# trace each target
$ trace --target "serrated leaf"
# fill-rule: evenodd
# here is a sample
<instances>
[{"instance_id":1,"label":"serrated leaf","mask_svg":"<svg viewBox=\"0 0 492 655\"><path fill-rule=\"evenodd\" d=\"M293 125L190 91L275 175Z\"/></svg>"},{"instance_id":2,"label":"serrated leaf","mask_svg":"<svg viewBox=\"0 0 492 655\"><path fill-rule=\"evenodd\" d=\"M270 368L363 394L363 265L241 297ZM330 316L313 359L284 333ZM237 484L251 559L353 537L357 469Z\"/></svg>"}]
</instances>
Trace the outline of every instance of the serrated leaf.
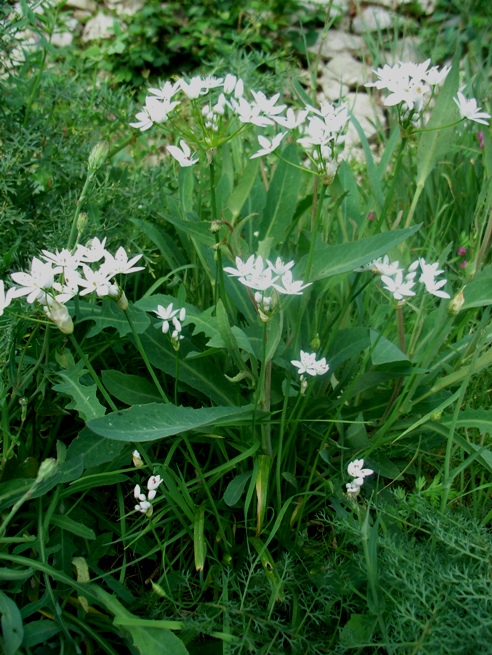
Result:
<instances>
[{"instance_id":1,"label":"serrated leaf","mask_svg":"<svg viewBox=\"0 0 492 655\"><path fill-rule=\"evenodd\" d=\"M88 330L87 337L92 337L98 334L105 329L110 328L115 328L121 338L131 333L131 328L124 311L118 308L114 302L108 301L104 301L97 305L79 301L79 310L77 314L77 322L89 321L93 321L94 325ZM137 333L142 334L150 324L150 320L146 314L134 306L130 305L126 311L130 316Z\"/></svg>"},{"instance_id":2,"label":"serrated leaf","mask_svg":"<svg viewBox=\"0 0 492 655\"><path fill-rule=\"evenodd\" d=\"M113 440L138 443L157 440L192 430L199 430L210 426L219 427L227 425L234 425L247 419L251 416L252 406L238 407L208 407L197 409L169 404L151 404L136 406L95 419L90 422L89 427L95 433Z\"/></svg>"},{"instance_id":3,"label":"serrated leaf","mask_svg":"<svg viewBox=\"0 0 492 655\"><path fill-rule=\"evenodd\" d=\"M492 435L492 410L480 408L481 409L465 409L459 412L457 420L455 424L456 428L462 427L467 428L478 428L481 434L485 434ZM444 425L451 425L452 419L444 416L441 422Z\"/></svg>"},{"instance_id":4,"label":"serrated leaf","mask_svg":"<svg viewBox=\"0 0 492 655\"><path fill-rule=\"evenodd\" d=\"M313 260L311 277L310 281L324 279L332 276L351 271L387 253L397 245L416 232L421 226L417 225L409 228L391 231L361 239L357 241L333 246L328 246L315 250ZM301 278L307 264L307 255L299 262L299 274Z\"/></svg>"},{"instance_id":5,"label":"serrated leaf","mask_svg":"<svg viewBox=\"0 0 492 655\"><path fill-rule=\"evenodd\" d=\"M76 410L77 412L85 422L105 414L105 407L101 404L97 398L97 388L96 384L86 385L81 383L80 378L89 372L83 368L84 364L81 359L74 367L68 370L58 372L58 375L63 381L53 386L54 390L67 395L72 398L71 402L67 405L67 408Z\"/></svg>"}]
</instances>

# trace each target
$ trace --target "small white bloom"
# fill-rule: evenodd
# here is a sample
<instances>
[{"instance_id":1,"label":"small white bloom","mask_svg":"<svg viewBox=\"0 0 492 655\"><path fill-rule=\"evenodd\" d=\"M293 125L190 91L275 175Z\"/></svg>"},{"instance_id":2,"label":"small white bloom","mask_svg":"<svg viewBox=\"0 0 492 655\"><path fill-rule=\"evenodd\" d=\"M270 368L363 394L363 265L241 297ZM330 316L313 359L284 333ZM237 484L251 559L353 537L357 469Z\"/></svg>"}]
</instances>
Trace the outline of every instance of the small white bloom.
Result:
<instances>
[{"instance_id":1,"label":"small white bloom","mask_svg":"<svg viewBox=\"0 0 492 655\"><path fill-rule=\"evenodd\" d=\"M165 335L169 330L169 324L172 319L178 314L179 310L173 310L173 303L170 303L166 309L162 305L158 305L157 310L153 310L156 315L163 320L162 331Z\"/></svg>"},{"instance_id":2,"label":"small white bloom","mask_svg":"<svg viewBox=\"0 0 492 655\"><path fill-rule=\"evenodd\" d=\"M276 150L280 144L286 133L279 133L270 141L269 139L260 135L258 137L258 141L262 147L262 148L250 157L250 159L261 157L270 154Z\"/></svg>"},{"instance_id":3,"label":"small white bloom","mask_svg":"<svg viewBox=\"0 0 492 655\"><path fill-rule=\"evenodd\" d=\"M105 248L107 238L105 237L102 241L95 237L88 243L88 246L77 245L76 255L80 260L82 262L92 263L97 262L107 257L109 254Z\"/></svg>"},{"instance_id":4,"label":"small white bloom","mask_svg":"<svg viewBox=\"0 0 492 655\"><path fill-rule=\"evenodd\" d=\"M109 296L112 285L111 279L112 275L105 271L103 267L95 271L85 264L82 263L83 277L80 277L78 282L79 286L85 287L80 293L81 296L88 294L95 291L98 297L104 297Z\"/></svg>"},{"instance_id":5,"label":"small white bloom","mask_svg":"<svg viewBox=\"0 0 492 655\"><path fill-rule=\"evenodd\" d=\"M486 120L491 118L490 114L480 111L481 107L478 107L477 102L474 98L467 100L461 92L458 91L457 98L452 98L458 107L460 114L462 118L474 121L481 124L487 125L490 123Z\"/></svg>"},{"instance_id":6,"label":"small white bloom","mask_svg":"<svg viewBox=\"0 0 492 655\"><path fill-rule=\"evenodd\" d=\"M61 267L53 267L51 262L44 262L34 257L31 263L31 268L30 273L18 272L10 274L12 279L19 286L11 291L11 297L17 297L25 295L28 303L32 303L36 300L40 301L45 297L46 291L52 289L54 282L54 276L61 271Z\"/></svg>"},{"instance_id":7,"label":"small white bloom","mask_svg":"<svg viewBox=\"0 0 492 655\"><path fill-rule=\"evenodd\" d=\"M290 295L302 295L302 291L313 283L307 283L305 284L301 281L293 281L292 271L288 270L281 276L282 286L274 283L273 286L277 291L283 294Z\"/></svg>"},{"instance_id":8,"label":"small white bloom","mask_svg":"<svg viewBox=\"0 0 492 655\"><path fill-rule=\"evenodd\" d=\"M192 166L197 163L198 163L199 159L197 158L193 158L191 154L191 150L185 141L182 138L180 141L180 147L174 146L167 146L166 148L168 151L178 162L182 167L188 167Z\"/></svg>"},{"instance_id":9,"label":"small white bloom","mask_svg":"<svg viewBox=\"0 0 492 655\"><path fill-rule=\"evenodd\" d=\"M135 263L140 260L143 255L139 254L129 259L125 249L121 246L116 252L114 258L111 254L107 253L104 265L108 271L111 270L113 275L118 274L128 274L142 270L146 267L140 266L134 266Z\"/></svg>"},{"instance_id":10,"label":"small white bloom","mask_svg":"<svg viewBox=\"0 0 492 655\"><path fill-rule=\"evenodd\" d=\"M14 288L9 288L5 294L4 280L0 280L0 316L3 315L5 309L9 306L11 302L14 297Z\"/></svg>"},{"instance_id":11,"label":"small white bloom","mask_svg":"<svg viewBox=\"0 0 492 655\"><path fill-rule=\"evenodd\" d=\"M325 357L318 361L316 361L316 353L309 354L301 350L300 353L300 361L296 360L291 361L292 365L299 369L297 373L301 374L306 373L311 376L322 375L326 373L329 369L329 366L326 362Z\"/></svg>"},{"instance_id":12,"label":"small white bloom","mask_svg":"<svg viewBox=\"0 0 492 655\"><path fill-rule=\"evenodd\" d=\"M367 468L363 468L364 464L364 459L359 459L353 461L348 464L347 469L348 474L354 478L363 478L374 473L374 471Z\"/></svg>"},{"instance_id":13,"label":"small white bloom","mask_svg":"<svg viewBox=\"0 0 492 655\"><path fill-rule=\"evenodd\" d=\"M357 485L352 482L350 482L346 484L346 486L347 492L350 496L355 498L360 492L360 486Z\"/></svg>"},{"instance_id":14,"label":"small white bloom","mask_svg":"<svg viewBox=\"0 0 492 655\"><path fill-rule=\"evenodd\" d=\"M401 300L405 297L415 296L415 292L411 290L415 283L413 280L403 280L403 271L398 270L393 277L382 275L381 279L385 288L392 294L395 300Z\"/></svg>"}]
</instances>

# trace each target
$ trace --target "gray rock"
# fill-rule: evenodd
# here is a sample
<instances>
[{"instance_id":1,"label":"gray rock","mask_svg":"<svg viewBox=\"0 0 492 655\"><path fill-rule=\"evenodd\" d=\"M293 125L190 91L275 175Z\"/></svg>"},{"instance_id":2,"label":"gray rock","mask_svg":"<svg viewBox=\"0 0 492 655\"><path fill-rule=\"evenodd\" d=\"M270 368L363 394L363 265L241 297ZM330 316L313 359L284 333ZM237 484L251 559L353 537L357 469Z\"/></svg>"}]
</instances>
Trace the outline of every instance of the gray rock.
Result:
<instances>
[{"instance_id":1,"label":"gray rock","mask_svg":"<svg viewBox=\"0 0 492 655\"><path fill-rule=\"evenodd\" d=\"M426 59L421 53L418 39L414 37L405 37L398 40L396 44L391 46L391 50L385 52L385 63L392 65L394 65L400 61L403 62L408 62L421 63Z\"/></svg>"},{"instance_id":2,"label":"gray rock","mask_svg":"<svg viewBox=\"0 0 492 655\"><path fill-rule=\"evenodd\" d=\"M362 34L368 32L375 32L379 30L383 30L391 27L395 25L398 17L395 13L381 7L372 6L368 6L359 13L354 19L352 25L353 31L358 34Z\"/></svg>"},{"instance_id":3,"label":"gray rock","mask_svg":"<svg viewBox=\"0 0 492 655\"><path fill-rule=\"evenodd\" d=\"M124 15L131 16L137 13L145 4L145 0L106 0L106 4L108 8L112 10L118 15L122 16Z\"/></svg>"},{"instance_id":4,"label":"gray rock","mask_svg":"<svg viewBox=\"0 0 492 655\"><path fill-rule=\"evenodd\" d=\"M73 9L80 10L92 13L96 11L97 6L95 0L68 0L64 5L63 9Z\"/></svg>"},{"instance_id":5,"label":"gray rock","mask_svg":"<svg viewBox=\"0 0 492 655\"><path fill-rule=\"evenodd\" d=\"M366 51L364 39L360 36L339 30L329 30L321 46L321 56L326 59L330 59L341 53L348 53L357 54ZM319 47L319 42L308 49L317 55Z\"/></svg>"},{"instance_id":6,"label":"gray rock","mask_svg":"<svg viewBox=\"0 0 492 655\"><path fill-rule=\"evenodd\" d=\"M357 60L347 53L343 53L336 56L328 62L322 70L322 75L329 79L330 78L338 83L342 83L352 88L362 86L368 79L370 72L367 66Z\"/></svg>"},{"instance_id":7,"label":"gray rock","mask_svg":"<svg viewBox=\"0 0 492 655\"><path fill-rule=\"evenodd\" d=\"M88 21L85 26L82 35L81 40L85 42L102 39L112 38L114 35L114 27L113 29L114 18L103 13L101 11Z\"/></svg>"},{"instance_id":8,"label":"gray rock","mask_svg":"<svg viewBox=\"0 0 492 655\"><path fill-rule=\"evenodd\" d=\"M335 101L347 95L349 91L349 86L326 75L323 71L318 81L320 89L319 97L330 102Z\"/></svg>"}]
</instances>

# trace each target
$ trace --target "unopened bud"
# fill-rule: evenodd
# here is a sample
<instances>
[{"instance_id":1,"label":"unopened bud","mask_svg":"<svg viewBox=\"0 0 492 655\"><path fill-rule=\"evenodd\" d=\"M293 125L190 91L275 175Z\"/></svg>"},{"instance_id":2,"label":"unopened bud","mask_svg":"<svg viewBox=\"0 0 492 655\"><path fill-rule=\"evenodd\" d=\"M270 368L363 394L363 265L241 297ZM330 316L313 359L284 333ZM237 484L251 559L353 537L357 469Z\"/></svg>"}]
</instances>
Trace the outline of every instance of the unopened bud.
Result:
<instances>
[{"instance_id":1,"label":"unopened bud","mask_svg":"<svg viewBox=\"0 0 492 655\"><path fill-rule=\"evenodd\" d=\"M77 220L77 231L80 233L84 232L85 229L88 223L88 217L87 213L83 212L81 212L78 217Z\"/></svg>"},{"instance_id":2,"label":"unopened bud","mask_svg":"<svg viewBox=\"0 0 492 655\"><path fill-rule=\"evenodd\" d=\"M212 233L216 233L220 231L221 227L220 222L216 220L212 220L210 226L210 230Z\"/></svg>"},{"instance_id":3,"label":"unopened bud","mask_svg":"<svg viewBox=\"0 0 492 655\"><path fill-rule=\"evenodd\" d=\"M452 298L448 305L447 311L449 315L453 316L457 315L460 311L465 301L464 295L464 291L465 287L463 287L454 298Z\"/></svg>"},{"instance_id":4,"label":"unopened bud","mask_svg":"<svg viewBox=\"0 0 492 655\"><path fill-rule=\"evenodd\" d=\"M67 307L61 303L54 300L47 306L43 307L44 310L49 319L59 328L61 332L68 335L73 333L74 327L73 322L69 314Z\"/></svg>"},{"instance_id":5,"label":"unopened bud","mask_svg":"<svg viewBox=\"0 0 492 655\"><path fill-rule=\"evenodd\" d=\"M89 156L88 163L88 167L89 173L94 173L103 165L107 158L109 153L109 144L105 141L97 143L92 150Z\"/></svg>"},{"instance_id":6,"label":"unopened bud","mask_svg":"<svg viewBox=\"0 0 492 655\"><path fill-rule=\"evenodd\" d=\"M132 454L132 461L134 465L136 468L140 468L144 466L144 463L142 458L138 450L134 450Z\"/></svg>"},{"instance_id":7,"label":"unopened bud","mask_svg":"<svg viewBox=\"0 0 492 655\"><path fill-rule=\"evenodd\" d=\"M320 339L318 334L317 333L310 343L310 347L311 347L313 351L318 351L320 347L321 343Z\"/></svg>"},{"instance_id":8,"label":"unopened bud","mask_svg":"<svg viewBox=\"0 0 492 655\"><path fill-rule=\"evenodd\" d=\"M38 470L36 479L36 483L38 484L52 475L55 471L58 465L57 459L52 458L48 458L42 462Z\"/></svg>"}]
</instances>

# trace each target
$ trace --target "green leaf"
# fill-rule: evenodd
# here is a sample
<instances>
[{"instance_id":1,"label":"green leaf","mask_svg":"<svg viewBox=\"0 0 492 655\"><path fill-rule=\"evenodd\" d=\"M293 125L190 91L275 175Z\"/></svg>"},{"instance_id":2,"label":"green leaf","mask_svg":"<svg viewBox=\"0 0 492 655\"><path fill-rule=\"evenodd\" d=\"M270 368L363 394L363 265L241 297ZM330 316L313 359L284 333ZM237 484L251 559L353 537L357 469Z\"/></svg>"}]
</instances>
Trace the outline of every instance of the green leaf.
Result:
<instances>
[{"instance_id":1,"label":"green leaf","mask_svg":"<svg viewBox=\"0 0 492 655\"><path fill-rule=\"evenodd\" d=\"M210 223L201 221L193 213L188 213L186 216L186 220L178 217L167 214L161 214L160 216L180 231L211 249L215 244L215 240L213 235L210 230Z\"/></svg>"},{"instance_id":2,"label":"green leaf","mask_svg":"<svg viewBox=\"0 0 492 655\"><path fill-rule=\"evenodd\" d=\"M213 426L214 428L229 425L234 425L238 422L247 419L251 416L252 406L238 407L209 407L196 409L168 404L152 404L148 405L138 405L128 409L112 413L104 417L95 419L89 423L90 429L97 434L114 440L138 443L157 440L192 430L200 430Z\"/></svg>"},{"instance_id":3,"label":"green leaf","mask_svg":"<svg viewBox=\"0 0 492 655\"><path fill-rule=\"evenodd\" d=\"M178 176L178 185L180 206L183 216L184 216L188 213L193 211L194 185L194 175L193 170L189 167L181 167Z\"/></svg>"},{"instance_id":4,"label":"green leaf","mask_svg":"<svg viewBox=\"0 0 492 655\"><path fill-rule=\"evenodd\" d=\"M423 187L428 176L438 161L456 145L453 136L453 127L445 127L457 121L459 117L458 109L453 99L458 90L459 80L459 55L458 51L453 59L451 68L442 87L439 92L430 118L424 132L420 134L416 157L417 171L417 187Z\"/></svg>"},{"instance_id":5,"label":"green leaf","mask_svg":"<svg viewBox=\"0 0 492 655\"><path fill-rule=\"evenodd\" d=\"M23 641L24 633L21 614L15 602L3 592L0 590L0 605L1 621L3 641L3 652L7 655L16 655Z\"/></svg>"},{"instance_id":6,"label":"green leaf","mask_svg":"<svg viewBox=\"0 0 492 655\"><path fill-rule=\"evenodd\" d=\"M278 164L268 191L266 205L261 217L259 230L261 240L271 239L274 244L282 243L295 212L302 176L301 172L298 167L297 149L295 144L289 144L282 153L282 159Z\"/></svg>"},{"instance_id":7,"label":"green leaf","mask_svg":"<svg viewBox=\"0 0 492 655\"><path fill-rule=\"evenodd\" d=\"M65 371L59 371L58 374L62 381L52 387L54 390L72 397L72 401L66 407L70 409L75 409L85 422L104 415L105 411L105 407L101 404L97 398L97 388L96 384L86 385L81 383L80 378L87 373L81 360L73 367Z\"/></svg>"},{"instance_id":8,"label":"green leaf","mask_svg":"<svg viewBox=\"0 0 492 655\"><path fill-rule=\"evenodd\" d=\"M227 203L227 207L231 213L231 222L234 223L240 215L241 211L243 208L250 193L257 175L259 164L259 159L249 160L249 161L238 184L229 197Z\"/></svg>"},{"instance_id":9,"label":"green leaf","mask_svg":"<svg viewBox=\"0 0 492 655\"><path fill-rule=\"evenodd\" d=\"M61 631L61 629L53 620L37 620L26 624L24 627L24 638L22 644L23 648L30 648L46 642Z\"/></svg>"},{"instance_id":10,"label":"green leaf","mask_svg":"<svg viewBox=\"0 0 492 655\"><path fill-rule=\"evenodd\" d=\"M340 643L345 647L350 648L365 647L370 641L376 624L377 618L368 614L351 614L351 617L342 630L340 634Z\"/></svg>"},{"instance_id":11,"label":"green leaf","mask_svg":"<svg viewBox=\"0 0 492 655\"><path fill-rule=\"evenodd\" d=\"M476 275L474 279L465 286L463 293L465 301L462 307L463 310L475 307L487 306L492 304L492 271L489 269Z\"/></svg>"},{"instance_id":12,"label":"green leaf","mask_svg":"<svg viewBox=\"0 0 492 655\"><path fill-rule=\"evenodd\" d=\"M253 471L248 471L238 475L230 481L226 489L224 494L223 499L226 504L231 507L235 505L239 500L249 479L250 479Z\"/></svg>"},{"instance_id":13,"label":"green leaf","mask_svg":"<svg viewBox=\"0 0 492 655\"><path fill-rule=\"evenodd\" d=\"M179 354L180 358L178 373L178 379L211 399L215 403L236 405L238 398L238 393L236 388L228 382L225 378L208 359L198 359L186 360L186 354L192 350L193 344L186 337L181 343ZM168 337L158 330L154 329L141 336L141 341L144 349L152 365L163 371L174 378L176 372L176 354ZM210 374L213 368L213 375Z\"/></svg>"},{"instance_id":14,"label":"green leaf","mask_svg":"<svg viewBox=\"0 0 492 655\"><path fill-rule=\"evenodd\" d=\"M462 427L467 428L478 428L481 434L485 434L492 435L492 410L480 408L481 409L466 409L459 412L457 420L455 424L456 428ZM452 419L444 416L441 422L444 425L451 425Z\"/></svg>"},{"instance_id":15,"label":"green leaf","mask_svg":"<svg viewBox=\"0 0 492 655\"><path fill-rule=\"evenodd\" d=\"M66 516L62 515L53 515L50 522L53 525L83 538L92 540L96 538L94 531L81 523L77 522Z\"/></svg>"},{"instance_id":16,"label":"green leaf","mask_svg":"<svg viewBox=\"0 0 492 655\"><path fill-rule=\"evenodd\" d=\"M353 270L387 253L397 245L416 232L420 226L416 225L405 229L390 231L348 243L332 246L327 246L314 252L311 281L323 279ZM307 255L299 262L299 273L301 277L307 263Z\"/></svg>"},{"instance_id":17,"label":"green leaf","mask_svg":"<svg viewBox=\"0 0 492 655\"><path fill-rule=\"evenodd\" d=\"M128 405L151 403L152 402L163 402L163 401L156 387L150 380L134 375L126 374L116 370L103 370L101 373L103 383L106 388L114 397Z\"/></svg>"},{"instance_id":18,"label":"green leaf","mask_svg":"<svg viewBox=\"0 0 492 655\"><path fill-rule=\"evenodd\" d=\"M15 569L3 567L0 570L0 581L7 580L12 580L16 581L21 580L25 580L33 576L33 568Z\"/></svg>"},{"instance_id":19,"label":"green leaf","mask_svg":"<svg viewBox=\"0 0 492 655\"><path fill-rule=\"evenodd\" d=\"M394 344L374 330L370 329L370 335L371 345L373 348L371 355L372 362L375 366L398 361L409 361L408 357Z\"/></svg>"},{"instance_id":20,"label":"green leaf","mask_svg":"<svg viewBox=\"0 0 492 655\"><path fill-rule=\"evenodd\" d=\"M108 301L103 301L101 305L96 305L79 301L79 311L77 315L78 322L87 321L93 321L94 324L87 333L87 337L92 337L98 334L106 328L116 328L120 337L125 336L131 332L131 328L124 311L118 308L114 302ZM136 330L138 334L143 333L150 324L150 320L146 314L130 305L127 311L130 315Z\"/></svg>"},{"instance_id":21,"label":"green leaf","mask_svg":"<svg viewBox=\"0 0 492 655\"><path fill-rule=\"evenodd\" d=\"M125 629L129 632L139 655L188 655L188 651L182 641L169 630L147 627L142 627L125 625Z\"/></svg>"}]
</instances>

